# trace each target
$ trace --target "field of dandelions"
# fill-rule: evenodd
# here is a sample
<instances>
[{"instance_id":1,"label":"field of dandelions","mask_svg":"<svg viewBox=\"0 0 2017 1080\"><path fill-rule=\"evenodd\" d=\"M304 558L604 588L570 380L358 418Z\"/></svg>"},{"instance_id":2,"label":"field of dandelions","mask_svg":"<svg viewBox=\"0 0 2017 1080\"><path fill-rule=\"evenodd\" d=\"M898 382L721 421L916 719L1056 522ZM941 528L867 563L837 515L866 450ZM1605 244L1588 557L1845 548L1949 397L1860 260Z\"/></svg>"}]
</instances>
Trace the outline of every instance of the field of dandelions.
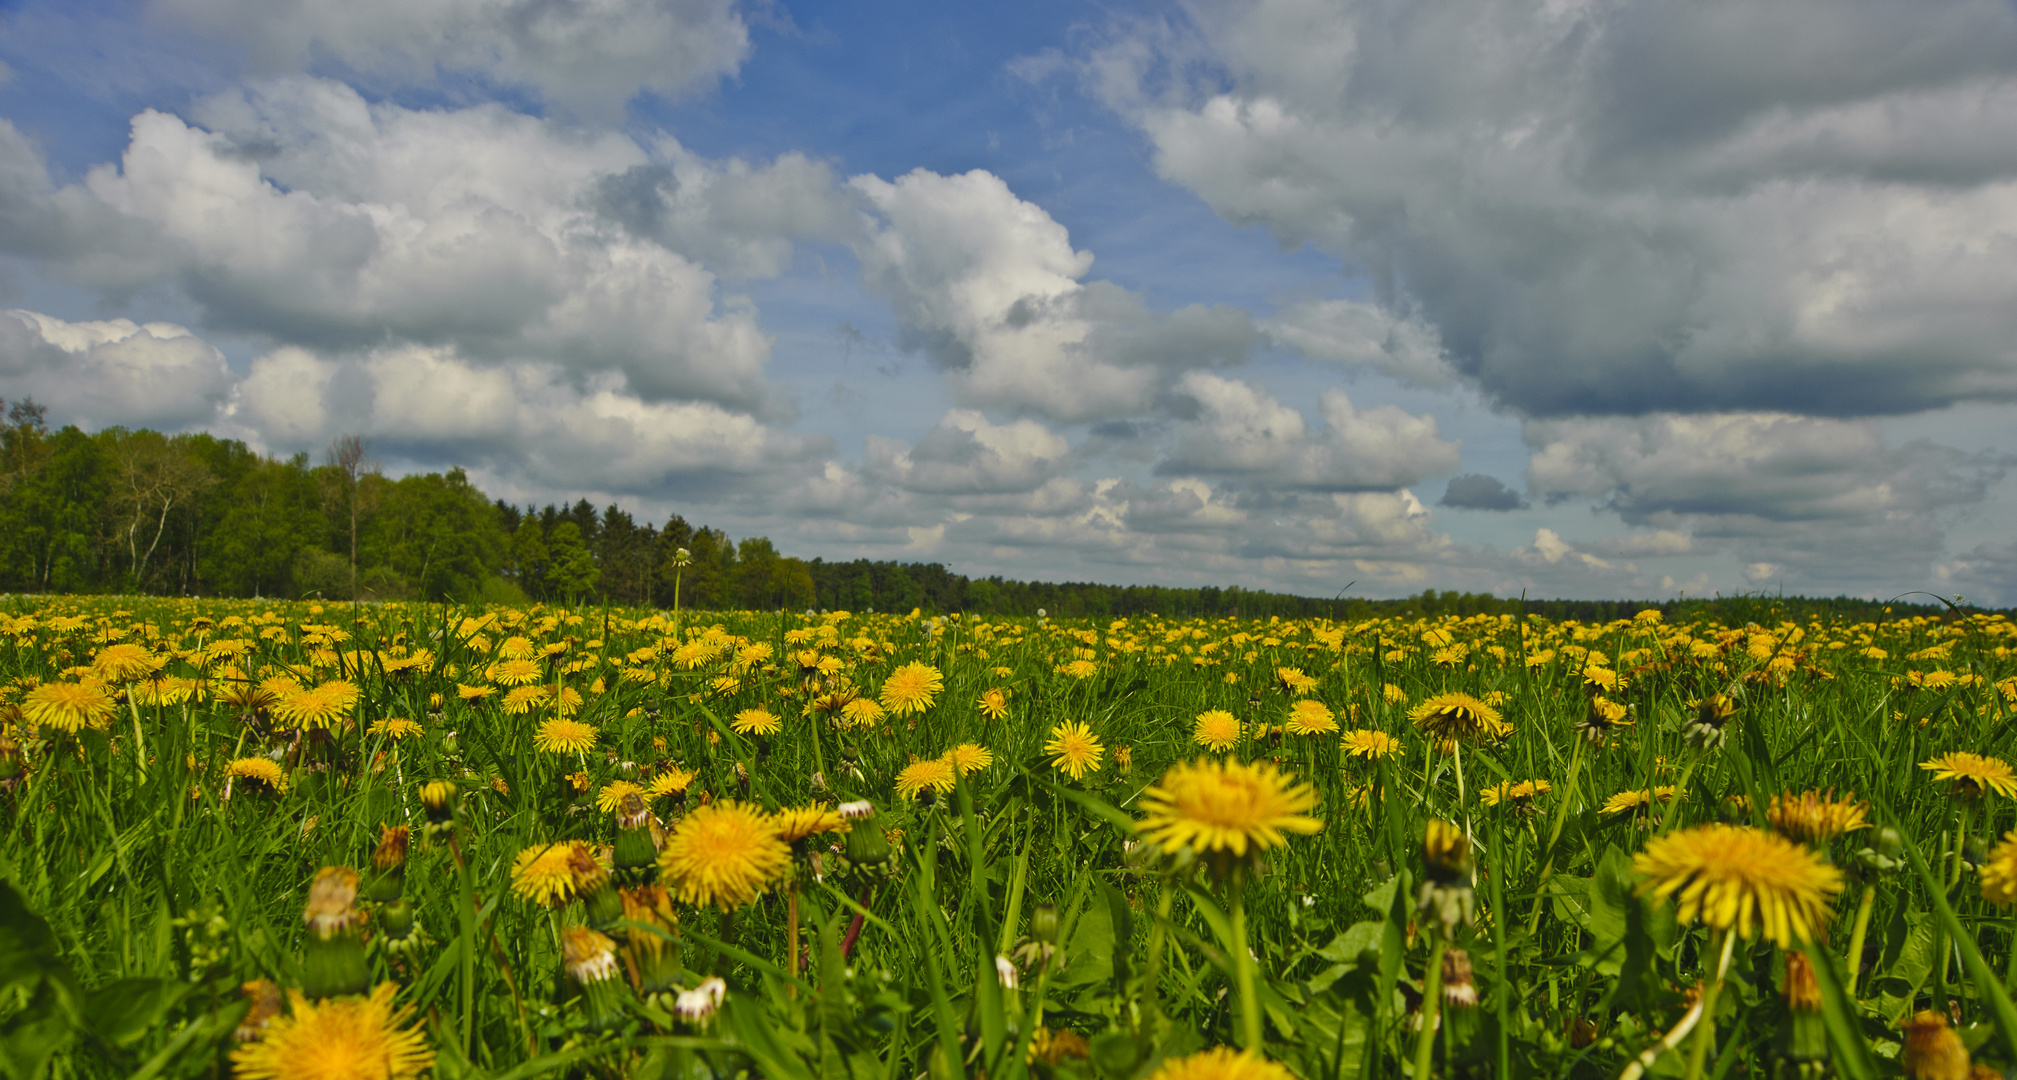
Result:
<instances>
[{"instance_id":1,"label":"field of dandelions","mask_svg":"<svg viewBox=\"0 0 2017 1080\"><path fill-rule=\"evenodd\" d=\"M2001 1076L2016 1060L2017 831L2016 626L2002 616L1901 614L1876 623L1668 623L1656 612L1601 626L1502 616L1352 622L662 612L61 598L6 601L0 615L0 1069L9 1077L403 1078L407 1077L1138 1078Z\"/></svg>"}]
</instances>

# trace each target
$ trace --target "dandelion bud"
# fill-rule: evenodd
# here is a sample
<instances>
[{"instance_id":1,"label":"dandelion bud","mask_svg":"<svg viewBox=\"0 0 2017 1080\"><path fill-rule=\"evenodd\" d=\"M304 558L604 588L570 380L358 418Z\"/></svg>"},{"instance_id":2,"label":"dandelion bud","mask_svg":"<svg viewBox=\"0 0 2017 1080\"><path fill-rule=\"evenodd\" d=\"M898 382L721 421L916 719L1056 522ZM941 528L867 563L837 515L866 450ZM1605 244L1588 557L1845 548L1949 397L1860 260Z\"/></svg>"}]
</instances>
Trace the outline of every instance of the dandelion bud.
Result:
<instances>
[{"instance_id":1,"label":"dandelion bud","mask_svg":"<svg viewBox=\"0 0 2017 1080\"><path fill-rule=\"evenodd\" d=\"M400 897L377 909L376 925L390 942L403 942L409 939L417 925L410 901Z\"/></svg>"},{"instance_id":2,"label":"dandelion bud","mask_svg":"<svg viewBox=\"0 0 2017 1080\"><path fill-rule=\"evenodd\" d=\"M365 886L365 899L382 903L398 900L403 894L403 890L410 835L409 827L403 825L394 827L381 825L381 838L371 857L373 872Z\"/></svg>"},{"instance_id":3,"label":"dandelion bud","mask_svg":"<svg viewBox=\"0 0 2017 1080\"><path fill-rule=\"evenodd\" d=\"M891 858L890 844L882 829L875 824L873 807L865 814L850 820L865 822L863 826L853 828L847 833L845 853L850 862L863 867L879 867ZM844 804L843 813L845 817L845 806L854 804Z\"/></svg>"},{"instance_id":4,"label":"dandelion bud","mask_svg":"<svg viewBox=\"0 0 2017 1080\"><path fill-rule=\"evenodd\" d=\"M705 1025L713 1017L725 997L727 988L725 982L718 977L710 976L702 981L697 988L681 992L677 997L673 1011L679 1018L697 1026Z\"/></svg>"},{"instance_id":5,"label":"dandelion bud","mask_svg":"<svg viewBox=\"0 0 2017 1080\"><path fill-rule=\"evenodd\" d=\"M1015 963L1007 956L998 954L995 960L995 964L998 980L1001 986L1008 989L1016 989L1019 985L1019 970Z\"/></svg>"},{"instance_id":6,"label":"dandelion bud","mask_svg":"<svg viewBox=\"0 0 2017 1080\"><path fill-rule=\"evenodd\" d=\"M1829 1051L1827 1031L1821 1012L1822 999L1815 973L1803 953L1788 950L1785 954L1785 969L1780 988L1788 1009L1778 1036L1777 1048L1786 1059L1804 1065L1826 1061Z\"/></svg>"},{"instance_id":7,"label":"dandelion bud","mask_svg":"<svg viewBox=\"0 0 2017 1080\"><path fill-rule=\"evenodd\" d=\"M636 924L626 932L626 947L637 992L661 1008L660 997L674 990L682 966L677 917L666 889L662 884L654 883L620 891L624 920Z\"/></svg>"},{"instance_id":8,"label":"dandelion bud","mask_svg":"<svg viewBox=\"0 0 2017 1080\"><path fill-rule=\"evenodd\" d=\"M614 952L615 944L609 937L585 927L571 926L562 935L563 964L570 978L582 987L586 1014L586 1026L593 1030L603 1030L621 1023L623 1016L622 1006L623 984L616 978L619 968Z\"/></svg>"},{"instance_id":9,"label":"dandelion bud","mask_svg":"<svg viewBox=\"0 0 2017 1080\"><path fill-rule=\"evenodd\" d=\"M1030 928L1031 938L1046 944L1054 944L1058 939L1060 931L1059 912L1054 904L1038 904L1031 914Z\"/></svg>"},{"instance_id":10,"label":"dandelion bud","mask_svg":"<svg viewBox=\"0 0 2017 1080\"><path fill-rule=\"evenodd\" d=\"M455 784L447 781L432 781L421 785L420 798L428 820L436 824L447 824L453 821L459 792Z\"/></svg>"},{"instance_id":11,"label":"dandelion bud","mask_svg":"<svg viewBox=\"0 0 2017 1080\"><path fill-rule=\"evenodd\" d=\"M1468 838L1459 826L1433 818L1427 825L1422 850L1425 879L1418 894L1417 913L1433 916L1441 925L1446 939L1459 922L1469 924L1475 916L1475 897L1471 883L1473 866Z\"/></svg>"},{"instance_id":12,"label":"dandelion bud","mask_svg":"<svg viewBox=\"0 0 2017 1080\"><path fill-rule=\"evenodd\" d=\"M309 932L304 940L302 991L309 999L363 993L370 984L361 932L362 915L355 906L359 875L348 867L323 867L312 886L303 916Z\"/></svg>"},{"instance_id":13,"label":"dandelion bud","mask_svg":"<svg viewBox=\"0 0 2017 1080\"><path fill-rule=\"evenodd\" d=\"M1477 1006L1479 998L1474 981L1473 970L1467 950L1452 947L1445 950L1442 962L1442 992L1445 1003L1451 1007L1468 1009Z\"/></svg>"}]
</instances>

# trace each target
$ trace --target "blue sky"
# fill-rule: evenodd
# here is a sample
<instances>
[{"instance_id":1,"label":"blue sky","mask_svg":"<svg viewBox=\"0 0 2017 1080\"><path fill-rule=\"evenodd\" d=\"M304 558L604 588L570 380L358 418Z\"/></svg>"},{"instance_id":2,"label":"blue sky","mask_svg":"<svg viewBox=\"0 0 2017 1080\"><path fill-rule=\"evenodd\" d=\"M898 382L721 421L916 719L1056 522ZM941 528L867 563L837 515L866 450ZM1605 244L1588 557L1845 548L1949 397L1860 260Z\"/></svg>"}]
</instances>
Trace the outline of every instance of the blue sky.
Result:
<instances>
[{"instance_id":1,"label":"blue sky","mask_svg":"<svg viewBox=\"0 0 2017 1080\"><path fill-rule=\"evenodd\" d=\"M283 455L361 433L389 473L462 464L493 492L522 502L590 498L771 537L793 555L941 560L968 574L1396 594L1434 587L1540 595L1653 597L1764 589L1887 596L1915 589L2017 603L2017 515L2008 489L2017 332L2017 12L2006 2L1943 1L1905 22L1886 4L1569 2L751 5L728 0L408 0L327 5L296 0L8 1L0 14L0 397L36 396L58 421L216 431Z\"/></svg>"}]
</instances>

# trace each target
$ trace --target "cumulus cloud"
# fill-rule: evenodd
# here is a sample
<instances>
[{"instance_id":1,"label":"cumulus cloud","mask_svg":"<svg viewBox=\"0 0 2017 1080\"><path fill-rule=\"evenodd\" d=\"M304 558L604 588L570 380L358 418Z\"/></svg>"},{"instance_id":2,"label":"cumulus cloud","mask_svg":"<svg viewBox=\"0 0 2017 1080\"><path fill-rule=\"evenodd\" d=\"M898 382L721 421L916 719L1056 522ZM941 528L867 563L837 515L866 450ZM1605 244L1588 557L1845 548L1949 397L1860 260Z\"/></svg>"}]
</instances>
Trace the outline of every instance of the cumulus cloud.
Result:
<instances>
[{"instance_id":1,"label":"cumulus cloud","mask_svg":"<svg viewBox=\"0 0 2017 1080\"><path fill-rule=\"evenodd\" d=\"M51 409L53 420L95 428L117 425L175 430L214 422L231 389L231 376L222 353L181 326L162 322L138 324L128 320L69 322L28 310L0 310L0 397L18 400L30 396Z\"/></svg>"},{"instance_id":2,"label":"cumulus cloud","mask_svg":"<svg viewBox=\"0 0 2017 1080\"><path fill-rule=\"evenodd\" d=\"M705 402L646 402L627 392L615 375L583 388L551 364L474 365L444 347L402 346L328 359L291 346L260 357L234 391L226 425L258 445L280 452L317 449L339 434L365 435L385 454L428 464L458 464L502 476L516 487L561 491L656 492L736 476L783 483L796 471L809 470L830 447L829 439L781 434L752 417Z\"/></svg>"},{"instance_id":3,"label":"cumulus cloud","mask_svg":"<svg viewBox=\"0 0 2017 1080\"><path fill-rule=\"evenodd\" d=\"M1507 511L1524 508L1527 504L1520 495L1497 478L1484 474L1470 473L1453 477L1448 483L1439 505L1462 509L1494 511Z\"/></svg>"},{"instance_id":4,"label":"cumulus cloud","mask_svg":"<svg viewBox=\"0 0 2017 1080\"><path fill-rule=\"evenodd\" d=\"M948 177L920 169L892 181L862 175L849 182L868 206L855 247L867 288L890 302L901 326L903 347L925 352L944 372L958 400L970 406L1036 414L1067 423L1146 414L1171 376L1187 369L1242 362L1259 335L1246 311L1221 306L1193 305L1168 313L1150 311L1139 296L1105 281L1082 282L1092 266L1093 254L1073 249L1066 229L1039 207L1016 197L999 177L981 170Z\"/></svg>"},{"instance_id":5,"label":"cumulus cloud","mask_svg":"<svg viewBox=\"0 0 2017 1080\"><path fill-rule=\"evenodd\" d=\"M1444 387L1452 384L1456 376L1445 357L1435 328L1417 319L1400 317L1376 304L1351 300L1305 300L1289 305L1258 325L1270 341L1308 358L1336 364L1350 371L1372 370L1405 383L1428 387Z\"/></svg>"},{"instance_id":6,"label":"cumulus cloud","mask_svg":"<svg viewBox=\"0 0 2017 1080\"><path fill-rule=\"evenodd\" d=\"M1429 5L1251 0L1188 6L1188 26L1126 25L1076 62L1087 83L1149 136L1161 175L1195 192L1230 223L1268 228L1285 246L1315 245L1367 274L1385 308L1420 315L1450 366L1496 401L1532 415L1771 410L1837 415L1896 414L1968 399L2017 399L2017 111L2017 10L1999 0L1943 0L1907 14L1879 0L1764 4L1459 0ZM1312 312L1285 314L1281 334L1293 346Z\"/></svg>"},{"instance_id":7,"label":"cumulus cloud","mask_svg":"<svg viewBox=\"0 0 2017 1080\"><path fill-rule=\"evenodd\" d=\"M1284 405L1255 385L1205 372L1191 372L1179 381L1177 391L1186 403L1173 452L1157 466L1158 473L1235 477L1268 487L1328 491L1396 489L1458 466L1460 458L1458 445L1441 440L1433 415L1416 416L1389 404L1360 411L1340 389L1325 389L1318 402L1325 426L1313 431L1300 412Z\"/></svg>"},{"instance_id":8,"label":"cumulus cloud","mask_svg":"<svg viewBox=\"0 0 2017 1080\"><path fill-rule=\"evenodd\" d=\"M549 362L582 379L614 372L647 401L700 400L747 412L777 409L764 374L772 343L748 301L720 294L715 275L696 258L725 252L740 273L775 265L755 212L723 211L710 220L733 222L711 249L686 228L689 255L618 227L586 205L605 179L659 160L622 134L582 132L489 105L447 112L368 103L346 85L291 79L208 100L197 110L206 127L152 109L137 116L121 161L92 168L81 184L10 197L30 204L25 214L0 205L0 247L43 256L52 269L74 281L117 291L169 282L200 307L207 324L324 352L367 349L391 341L450 346L471 363ZM802 189L811 165L791 159L768 166L720 165L750 189ZM29 177L40 167L15 141L0 137L0 171Z\"/></svg>"},{"instance_id":9,"label":"cumulus cloud","mask_svg":"<svg viewBox=\"0 0 2017 1080\"><path fill-rule=\"evenodd\" d=\"M866 464L870 472L907 490L938 494L998 494L1031 492L1055 477L1068 456L1068 441L1037 422L1025 419L997 426L975 410L952 410L913 447L894 439L871 435L867 443Z\"/></svg>"},{"instance_id":10,"label":"cumulus cloud","mask_svg":"<svg viewBox=\"0 0 2017 1080\"><path fill-rule=\"evenodd\" d=\"M237 41L250 49L255 65L269 71L305 71L329 62L393 84L431 86L443 71L473 75L497 85L529 88L548 100L584 113L612 117L641 90L669 94L712 86L720 77L733 74L750 52L748 29L733 0L353 0L341 3L292 0L152 0L153 13L170 21Z\"/></svg>"}]
</instances>

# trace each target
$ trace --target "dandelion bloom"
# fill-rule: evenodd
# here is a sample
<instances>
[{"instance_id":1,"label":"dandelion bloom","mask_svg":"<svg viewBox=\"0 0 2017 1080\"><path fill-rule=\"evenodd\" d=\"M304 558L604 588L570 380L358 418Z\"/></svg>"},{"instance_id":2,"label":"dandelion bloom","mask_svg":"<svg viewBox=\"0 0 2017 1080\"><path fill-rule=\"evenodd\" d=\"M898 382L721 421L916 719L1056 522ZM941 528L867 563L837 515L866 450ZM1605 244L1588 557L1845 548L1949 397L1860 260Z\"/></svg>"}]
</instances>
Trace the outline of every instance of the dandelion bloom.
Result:
<instances>
[{"instance_id":1,"label":"dandelion bloom","mask_svg":"<svg viewBox=\"0 0 2017 1080\"><path fill-rule=\"evenodd\" d=\"M115 710L112 695L105 687L95 682L51 683L37 687L26 694L20 706L24 717L32 724L73 734L84 727L98 728L107 725Z\"/></svg>"},{"instance_id":2,"label":"dandelion bloom","mask_svg":"<svg viewBox=\"0 0 2017 1080\"><path fill-rule=\"evenodd\" d=\"M1283 726L1288 733L1298 735L1317 735L1337 733L1340 729L1331 710L1320 702L1306 699L1297 701L1290 711L1289 718Z\"/></svg>"},{"instance_id":3,"label":"dandelion bloom","mask_svg":"<svg viewBox=\"0 0 2017 1080\"><path fill-rule=\"evenodd\" d=\"M1955 752L1921 763L1920 768L1933 772L1935 780L1950 780L1954 782L1954 792L1957 796L1972 797L1986 790L2008 797L2017 796L2017 775L2009 764L1999 759L1966 752Z\"/></svg>"},{"instance_id":4,"label":"dandelion bloom","mask_svg":"<svg viewBox=\"0 0 2017 1080\"><path fill-rule=\"evenodd\" d=\"M242 1080L408 1080L429 1069L435 1057L421 1029L405 1026L412 1012L411 1006L394 1008L395 983L381 983L366 997L334 998L317 1003L289 990L290 1014L268 1020L263 1039L237 1047L232 1053L234 1075Z\"/></svg>"},{"instance_id":5,"label":"dandelion bloom","mask_svg":"<svg viewBox=\"0 0 2017 1080\"><path fill-rule=\"evenodd\" d=\"M881 705L889 713L900 717L924 712L932 705L943 686L943 676L934 666L914 662L900 667L885 680L879 696Z\"/></svg>"},{"instance_id":6,"label":"dandelion bloom","mask_svg":"<svg viewBox=\"0 0 2017 1080\"><path fill-rule=\"evenodd\" d=\"M1384 732L1373 730L1360 729L1345 733L1340 742L1340 747L1349 756L1374 760L1392 757L1400 752L1402 745L1398 739Z\"/></svg>"},{"instance_id":7,"label":"dandelion bloom","mask_svg":"<svg viewBox=\"0 0 2017 1080\"><path fill-rule=\"evenodd\" d=\"M1099 672L1099 666L1096 661L1081 658L1073 660L1061 666L1057 669L1059 673L1081 680L1091 677Z\"/></svg>"},{"instance_id":8,"label":"dandelion bloom","mask_svg":"<svg viewBox=\"0 0 2017 1080\"><path fill-rule=\"evenodd\" d=\"M645 791L650 798L660 798L675 795L683 795L698 776L696 772L676 766L672 766L664 769L658 776L654 777Z\"/></svg>"},{"instance_id":9,"label":"dandelion bloom","mask_svg":"<svg viewBox=\"0 0 2017 1080\"><path fill-rule=\"evenodd\" d=\"M1512 732L1511 726L1503 721L1498 710L1468 693L1452 692L1433 696L1410 710L1409 717L1424 734L1440 739L1471 740L1500 738Z\"/></svg>"},{"instance_id":10,"label":"dandelion bloom","mask_svg":"<svg viewBox=\"0 0 2017 1080\"><path fill-rule=\"evenodd\" d=\"M1050 738L1043 747L1043 753L1052 756L1052 765L1065 772L1074 780L1080 780L1087 772L1099 769L1104 750L1103 746L1085 722L1065 722L1051 728Z\"/></svg>"},{"instance_id":11,"label":"dandelion bloom","mask_svg":"<svg viewBox=\"0 0 2017 1080\"><path fill-rule=\"evenodd\" d=\"M286 726L306 730L329 729L341 723L349 713L352 701L339 691L328 686L319 686L311 689L296 689L282 694L273 709L274 716Z\"/></svg>"},{"instance_id":12,"label":"dandelion bloom","mask_svg":"<svg viewBox=\"0 0 2017 1080\"><path fill-rule=\"evenodd\" d=\"M1195 719L1192 740L1197 745L1210 751L1222 753L1229 750L1238 743L1240 736L1240 724L1236 717L1227 711L1214 709L1202 713Z\"/></svg>"},{"instance_id":13,"label":"dandelion bloom","mask_svg":"<svg viewBox=\"0 0 2017 1080\"><path fill-rule=\"evenodd\" d=\"M1487 806L1496 806L1503 802L1514 805L1530 802L1539 795L1548 793L1553 789L1547 780L1533 780L1516 783L1505 781L1479 790L1479 801Z\"/></svg>"},{"instance_id":14,"label":"dandelion bloom","mask_svg":"<svg viewBox=\"0 0 2017 1080\"><path fill-rule=\"evenodd\" d=\"M779 839L790 845L819 834L850 831L851 825L847 818L823 802L815 802L811 806L783 810L772 816L772 822Z\"/></svg>"},{"instance_id":15,"label":"dandelion bloom","mask_svg":"<svg viewBox=\"0 0 2017 1080\"><path fill-rule=\"evenodd\" d=\"M945 757L915 761L899 772L895 780L895 791L900 798L911 799L928 790L939 794L953 789L955 782L954 767Z\"/></svg>"},{"instance_id":16,"label":"dandelion bloom","mask_svg":"<svg viewBox=\"0 0 2017 1080\"><path fill-rule=\"evenodd\" d=\"M880 722L886 714L882 706L873 699L857 697L845 703L841 709L841 715L848 727L859 728L869 728Z\"/></svg>"},{"instance_id":17,"label":"dandelion bloom","mask_svg":"<svg viewBox=\"0 0 2017 1080\"><path fill-rule=\"evenodd\" d=\"M1905 1038L1900 1060L1906 1075L1913 1080L1967 1080L1971 1075L1971 1058L1966 1046L1941 1013L1931 1010L1924 1010L1917 1013L1903 1025Z\"/></svg>"},{"instance_id":18,"label":"dandelion bloom","mask_svg":"<svg viewBox=\"0 0 2017 1080\"><path fill-rule=\"evenodd\" d=\"M1703 922L1749 939L1755 927L1783 949L1810 938L1823 927L1831 897L1842 889L1842 873L1810 850L1772 833L1743 826L1708 824L1659 836L1634 858L1634 869L1646 879L1637 891L1663 899L1678 895L1677 917L1684 923Z\"/></svg>"},{"instance_id":19,"label":"dandelion bloom","mask_svg":"<svg viewBox=\"0 0 2017 1080\"><path fill-rule=\"evenodd\" d=\"M523 686L541 682L544 672L541 665L529 659L518 658L502 660L492 664L487 671L487 678L492 682L512 687Z\"/></svg>"},{"instance_id":20,"label":"dandelion bloom","mask_svg":"<svg viewBox=\"0 0 2017 1080\"><path fill-rule=\"evenodd\" d=\"M457 697L464 701L472 701L481 700L493 694L496 688L490 685L469 685L457 683Z\"/></svg>"},{"instance_id":21,"label":"dandelion bloom","mask_svg":"<svg viewBox=\"0 0 2017 1080\"><path fill-rule=\"evenodd\" d=\"M368 735L388 737L396 741L421 734L424 730L418 722L407 718L382 718L373 722L367 729Z\"/></svg>"},{"instance_id":22,"label":"dandelion bloom","mask_svg":"<svg viewBox=\"0 0 2017 1080\"><path fill-rule=\"evenodd\" d=\"M1673 785L1659 785L1649 790L1635 790L1622 792L1610 797L1600 809L1600 814L1608 816L1629 812L1637 812L1648 808L1655 802L1670 802L1676 793Z\"/></svg>"},{"instance_id":23,"label":"dandelion bloom","mask_svg":"<svg viewBox=\"0 0 2017 1080\"><path fill-rule=\"evenodd\" d=\"M987 768L992 764L993 754L984 747L974 743L962 743L947 751L943 759L957 769L961 775L969 775Z\"/></svg>"},{"instance_id":24,"label":"dandelion bloom","mask_svg":"<svg viewBox=\"0 0 2017 1080\"><path fill-rule=\"evenodd\" d=\"M1226 854L1237 860L1285 844L1284 832L1312 834L1321 830L1323 823L1305 813L1317 805L1315 790L1264 762L1246 763L1202 759L1173 766L1158 783L1143 790L1140 828L1144 839L1172 854L1187 846L1200 855Z\"/></svg>"},{"instance_id":25,"label":"dandelion bloom","mask_svg":"<svg viewBox=\"0 0 2017 1080\"><path fill-rule=\"evenodd\" d=\"M245 781L248 786L258 787L274 793L286 793L288 786L286 774L276 761L262 757L236 759L228 763L224 770L224 776L228 779Z\"/></svg>"},{"instance_id":26,"label":"dandelion bloom","mask_svg":"<svg viewBox=\"0 0 2017 1080\"><path fill-rule=\"evenodd\" d=\"M1294 1080L1293 1074L1284 1067L1253 1052L1241 1053L1227 1047L1218 1047L1180 1058L1165 1059L1149 1080Z\"/></svg>"},{"instance_id":27,"label":"dandelion bloom","mask_svg":"<svg viewBox=\"0 0 2017 1080\"><path fill-rule=\"evenodd\" d=\"M991 720L999 720L1007 715L1007 698L1004 690L997 688L991 688L983 693L976 702L977 708L982 715Z\"/></svg>"},{"instance_id":28,"label":"dandelion bloom","mask_svg":"<svg viewBox=\"0 0 2017 1080\"><path fill-rule=\"evenodd\" d=\"M594 746L598 733L596 728L587 723L562 717L556 717L542 722L535 733L534 744L537 749L552 753L575 754L584 753Z\"/></svg>"},{"instance_id":29,"label":"dandelion bloom","mask_svg":"<svg viewBox=\"0 0 2017 1080\"><path fill-rule=\"evenodd\" d=\"M573 897L577 887L577 878L572 864L579 848L584 854L588 846L579 840L558 843L536 844L521 850L513 861L511 889L519 898L556 907L562 906Z\"/></svg>"},{"instance_id":30,"label":"dandelion bloom","mask_svg":"<svg viewBox=\"0 0 2017 1080\"><path fill-rule=\"evenodd\" d=\"M1841 800L1836 800L1831 789L1828 793L1809 791L1799 795L1786 794L1774 795L1766 814L1767 821L1776 831L1792 840L1819 845L1845 833L1870 827L1866 817L1870 804L1855 800L1853 792Z\"/></svg>"},{"instance_id":31,"label":"dandelion bloom","mask_svg":"<svg viewBox=\"0 0 2017 1080\"><path fill-rule=\"evenodd\" d=\"M1308 675L1301 668L1281 667L1276 670L1276 678L1286 692L1293 695L1306 694L1318 685L1318 680Z\"/></svg>"},{"instance_id":32,"label":"dandelion bloom","mask_svg":"<svg viewBox=\"0 0 2017 1080\"><path fill-rule=\"evenodd\" d=\"M790 867L790 850L777 834L771 817L752 805L729 800L700 807L677 824L658 857L669 890L684 902L698 906L711 904L726 910L750 903Z\"/></svg>"},{"instance_id":33,"label":"dandelion bloom","mask_svg":"<svg viewBox=\"0 0 2017 1080\"><path fill-rule=\"evenodd\" d=\"M738 712L731 723L732 728L737 734L767 737L778 733L782 726L780 719L763 707L756 707Z\"/></svg>"},{"instance_id":34,"label":"dandelion bloom","mask_svg":"<svg viewBox=\"0 0 2017 1080\"><path fill-rule=\"evenodd\" d=\"M625 796L635 794L642 797L645 790L641 785L629 780L616 780L603 786L598 792L596 799L597 810L606 813L614 813L621 805Z\"/></svg>"},{"instance_id":35,"label":"dandelion bloom","mask_svg":"<svg viewBox=\"0 0 2017 1080\"><path fill-rule=\"evenodd\" d=\"M125 643L111 645L98 651L94 656L91 665L104 680L115 684L127 683L149 676L163 666L164 658L157 657L141 646Z\"/></svg>"},{"instance_id":36,"label":"dandelion bloom","mask_svg":"<svg viewBox=\"0 0 2017 1080\"><path fill-rule=\"evenodd\" d=\"M526 685L516 687L508 691L501 703L502 710L508 715L527 715L549 697L546 687L541 685Z\"/></svg>"},{"instance_id":37,"label":"dandelion bloom","mask_svg":"<svg viewBox=\"0 0 2017 1080\"><path fill-rule=\"evenodd\" d=\"M1983 898L1998 905L2007 906L2017 903L2017 831L2011 831L1988 856L1980 871L1980 885Z\"/></svg>"}]
</instances>

